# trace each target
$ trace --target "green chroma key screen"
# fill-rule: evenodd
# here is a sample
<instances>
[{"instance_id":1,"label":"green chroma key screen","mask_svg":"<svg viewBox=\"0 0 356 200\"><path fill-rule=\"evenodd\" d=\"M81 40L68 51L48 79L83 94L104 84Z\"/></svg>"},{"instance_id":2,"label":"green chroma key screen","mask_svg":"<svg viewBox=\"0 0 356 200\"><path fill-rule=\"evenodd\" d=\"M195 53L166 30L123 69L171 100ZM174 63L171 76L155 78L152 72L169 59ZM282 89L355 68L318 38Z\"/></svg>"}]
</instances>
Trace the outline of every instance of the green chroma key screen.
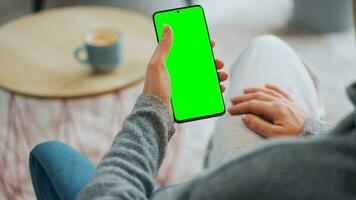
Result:
<instances>
[{"instance_id":1,"label":"green chroma key screen","mask_svg":"<svg viewBox=\"0 0 356 200\"><path fill-rule=\"evenodd\" d=\"M209 35L203 9L199 6L188 7L156 12L153 16L157 37L159 41L162 36L164 23L168 25L172 28L173 34L173 43L169 54L166 61L166 66L171 79L171 99L175 121L180 122L185 122L210 117L221 115L225 112L225 108L217 74L213 53L211 47Z\"/></svg>"}]
</instances>

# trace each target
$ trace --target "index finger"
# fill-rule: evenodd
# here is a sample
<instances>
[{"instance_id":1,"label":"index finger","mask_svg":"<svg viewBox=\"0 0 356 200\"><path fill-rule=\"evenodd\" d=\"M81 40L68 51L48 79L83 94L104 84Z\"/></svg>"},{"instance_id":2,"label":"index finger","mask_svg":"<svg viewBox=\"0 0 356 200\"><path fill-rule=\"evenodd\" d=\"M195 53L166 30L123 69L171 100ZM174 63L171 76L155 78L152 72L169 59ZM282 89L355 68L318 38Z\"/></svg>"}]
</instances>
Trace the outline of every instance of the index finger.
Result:
<instances>
[{"instance_id":1,"label":"index finger","mask_svg":"<svg viewBox=\"0 0 356 200\"><path fill-rule=\"evenodd\" d=\"M283 98L284 96L275 91L271 89L259 87L252 87L248 88L244 88L243 90L244 94L246 94L260 92L266 93L268 95L279 98Z\"/></svg>"},{"instance_id":2,"label":"index finger","mask_svg":"<svg viewBox=\"0 0 356 200\"><path fill-rule=\"evenodd\" d=\"M215 61L216 69L220 70L221 69L224 67L224 62L223 61L219 59L215 59Z\"/></svg>"},{"instance_id":3,"label":"index finger","mask_svg":"<svg viewBox=\"0 0 356 200\"><path fill-rule=\"evenodd\" d=\"M240 114L251 113L256 115L271 116L273 112L273 108L272 108L270 103L264 101L258 100L249 100L251 101L247 101L231 106L228 110L231 115Z\"/></svg>"},{"instance_id":4,"label":"index finger","mask_svg":"<svg viewBox=\"0 0 356 200\"><path fill-rule=\"evenodd\" d=\"M211 46L213 49L215 47L216 43L214 40L210 40Z\"/></svg>"},{"instance_id":5,"label":"index finger","mask_svg":"<svg viewBox=\"0 0 356 200\"><path fill-rule=\"evenodd\" d=\"M291 96L285 91L276 85L270 84L265 84L265 87L269 89L273 90L277 92L289 100L292 100Z\"/></svg>"}]
</instances>

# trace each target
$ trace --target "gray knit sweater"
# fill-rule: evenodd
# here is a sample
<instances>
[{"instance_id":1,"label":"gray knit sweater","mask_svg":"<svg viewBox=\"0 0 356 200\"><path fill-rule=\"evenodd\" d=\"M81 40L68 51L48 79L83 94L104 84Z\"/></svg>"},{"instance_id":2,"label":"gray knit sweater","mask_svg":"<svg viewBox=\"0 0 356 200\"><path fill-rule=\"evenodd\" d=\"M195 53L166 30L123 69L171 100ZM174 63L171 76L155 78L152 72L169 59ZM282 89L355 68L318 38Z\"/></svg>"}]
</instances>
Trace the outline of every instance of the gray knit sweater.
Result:
<instances>
[{"instance_id":1,"label":"gray knit sweater","mask_svg":"<svg viewBox=\"0 0 356 200\"><path fill-rule=\"evenodd\" d=\"M265 199L269 200L282 199L330 199L334 200L343 199L356 199L356 121L355 112L350 115L325 137L288 139L275 140L253 149L240 155L218 168L208 170L190 182L156 192L154 186L154 178L164 156L166 146L174 131L173 124L165 106L159 98L154 96L143 94L138 99L133 111L125 121L121 130L114 140L111 150L106 154L99 164L95 175L90 183L82 190L77 199L81 200L88 199L98 199L102 200L117 199L123 200L142 199L182 199L186 200L193 199ZM319 134L325 133L329 128L312 119L308 119L303 130L302 136L311 136L315 131ZM352 101L356 104L356 85L348 87L348 92Z\"/></svg>"}]
</instances>

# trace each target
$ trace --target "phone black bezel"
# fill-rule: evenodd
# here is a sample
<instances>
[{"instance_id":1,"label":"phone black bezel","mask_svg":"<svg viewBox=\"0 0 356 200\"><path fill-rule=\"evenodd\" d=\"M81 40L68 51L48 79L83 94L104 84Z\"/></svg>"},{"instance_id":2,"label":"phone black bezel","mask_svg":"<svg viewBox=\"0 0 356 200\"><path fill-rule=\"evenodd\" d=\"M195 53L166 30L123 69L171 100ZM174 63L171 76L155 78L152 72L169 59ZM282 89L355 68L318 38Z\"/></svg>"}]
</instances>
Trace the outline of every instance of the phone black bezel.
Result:
<instances>
[{"instance_id":1,"label":"phone black bezel","mask_svg":"<svg viewBox=\"0 0 356 200\"><path fill-rule=\"evenodd\" d=\"M210 35L209 30L206 19L204 10L202 6L198 5L192 5L194 6L178 7L180 8L169 9L165 10L157 11L152 15L152 19L156 36L157 42L159 42L159 38L158 36L157 29L155 21L155 15L165 12L178 11L177 14L179 14L179 11L185 9L187 9L195 7L200 7L203 13L204 21L208 34L209 44L210 42ZM175 122L180 123L190 122L198 120L210 118L220 116L225 114L226 110L226 108L223 95L220 87L219 86L223 105L224 109L223 111L219 113L215 113L210 115L202 116L184 120L179 120L176 118L173 106L172 99L171 100L171 104L174 120ZM213 57L214 64L216 65L215 62L215 58L212 46L210 45L211 52ZM216 75L218 80L219 80L218 72L216 69ZM218 81L218 85L219 84L221 83Z\"/></svg>"}]
</instances>

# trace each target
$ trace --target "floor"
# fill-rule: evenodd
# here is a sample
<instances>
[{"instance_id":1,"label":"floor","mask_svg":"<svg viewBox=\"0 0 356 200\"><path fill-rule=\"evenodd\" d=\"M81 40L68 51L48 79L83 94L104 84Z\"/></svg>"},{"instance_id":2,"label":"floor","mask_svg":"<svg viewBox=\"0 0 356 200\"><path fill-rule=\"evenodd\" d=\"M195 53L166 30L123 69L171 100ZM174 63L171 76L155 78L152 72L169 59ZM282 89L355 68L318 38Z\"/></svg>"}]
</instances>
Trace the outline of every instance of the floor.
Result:
<instances>
[{"instance_id":1,"label":"floor","mask_svg":"<svg viewBox=\"0 0 356 200\"><path fill-rule=\"evenodd\" d=\"M311 64L312 69L319 78L321 83L321 96L327 112L327 121L334 124L353 109L348 101L344 88L356 79L356 53L354 31L352 30L341 33L327 34L317 34L305 33L287 26L292 10L293 0L271 0L267 1L251 0L241 0L237 1L225 0L208 0L201 2L206 11L207 19L212 38L218 42L214 52L216 56L224 60L228 69L241 51L251 39L259 35L272 34L279 36L292 46L295 50ZM157 179L158 185L165 185L188 180L202 170L203 157L208 140L213 131L215 119L209 119L177 126L178 133L172 141L164 164ZM6 0L0 2L0 24L14 18L28 13L29 0ZM0 132L0 140L4 137L7 126L5 121L3 120L8 109L8 93L0 90ZM110 100L112 96L102 96L92 111L97 118L106 118L105 113L98 110L102 104ZM167 5L163 5L146 7L142 6L138 9L149 15L152 10L160 9ZM137 86L117 98L123 98L139 92L142 85ZM80 112L90 112L83 110L82 104L89 105L94 103L86 99L84 103L70 102L71 107L81 104ZM122 113L127 113L132 104L122 104L117 109ZM33 192L28 196L12 196L11 199L33 199ZM122 5L128 9L135 6L128 0ZM0 184L0 199L6 199L2 191L5 186ZM103 146L111 144L108 139L98 144ZM40 108L40 102L31 99L30 104L35 104ZM90 118L82 120L87 124L94 123ZM51 0L50 6L57 6L58 2ZM94 160L100 158L101 149L97 154ZM55 108L59 107L58 103L53 103ZM179 6L178 0L174 6ZM120 115L121 119L126 115ZM112 129L118 129L115 125ZM68 1L64 1L67 6ZM123 108L125 112L119 109Z\"/></svg>"}]
</instances>

